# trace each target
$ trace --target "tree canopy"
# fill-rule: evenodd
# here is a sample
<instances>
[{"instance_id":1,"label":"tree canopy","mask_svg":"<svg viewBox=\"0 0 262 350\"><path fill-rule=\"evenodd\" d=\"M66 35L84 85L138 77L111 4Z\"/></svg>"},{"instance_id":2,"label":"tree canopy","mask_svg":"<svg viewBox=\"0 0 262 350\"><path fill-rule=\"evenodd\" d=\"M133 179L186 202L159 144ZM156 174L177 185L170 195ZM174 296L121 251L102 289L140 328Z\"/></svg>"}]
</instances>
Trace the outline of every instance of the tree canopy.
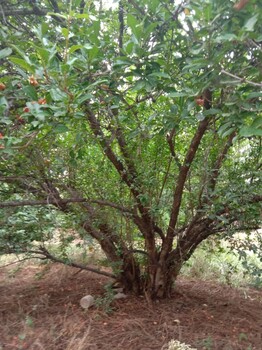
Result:
<instances>
[{"instance_id":1,"label":"tree canopy","mask_svg":"<svg viewBox=\"0 0 262 350\"><path fill-rule=\"evenodd\" d=\"M0 2L1 29L0 64L0 183L1 209L0 248L2 253L31 252L37 256L77 266L68 256L53 256L44 244L52 235L53 221L64 222L76 232L68 238L69 242L76 234L85 239L90 236L100 244L112 266L112 276L122 283L126 289L139 293L146 291L152 298L168 296L173 283L182 267L202 241L213 235L219 239L239 231L249 232L259 228L261 201L261 178L262 88L262 5L257 1L211 1L123 0L111 2L75 0L65 1L18 1ZM92 269L99 273L109 274L104 271Z\"/></svg>"}]
</instances>

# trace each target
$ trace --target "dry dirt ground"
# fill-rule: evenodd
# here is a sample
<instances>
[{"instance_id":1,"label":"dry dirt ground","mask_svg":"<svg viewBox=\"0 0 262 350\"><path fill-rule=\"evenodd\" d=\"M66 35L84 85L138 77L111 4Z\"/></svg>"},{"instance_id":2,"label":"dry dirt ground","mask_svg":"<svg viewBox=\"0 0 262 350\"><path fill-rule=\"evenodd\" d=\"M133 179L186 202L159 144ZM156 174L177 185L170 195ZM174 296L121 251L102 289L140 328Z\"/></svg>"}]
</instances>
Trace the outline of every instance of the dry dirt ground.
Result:
<instances>
[{"instance_id":1,"label":"dry dirt ground","mask_svg":"<svg viewBox=\"0 0 262 350\"><path fill-rule=\"evenodd\" d=\"M80 308L79 300L88 293L100 298L105 293L104 286L109 279L83 271L76 274L76 270L65 266L53 265L46 272L44 266L30 265L14 272L14 265L0 270L0 350L26 349L31 350L112 350L143 350L164 349L168 341L172 339L177 339L198 349L215 350L262 350L262 291L243 288L238 290L229 286L203 281L181 277L176 284L176 288L171 299L158 302L154 305L150 305L145 298L141 297L130 296L126 299L117 300L112 303L113 311L108 314L101 308L94 307L87 311Z\"/></svg>"}]
</instances>

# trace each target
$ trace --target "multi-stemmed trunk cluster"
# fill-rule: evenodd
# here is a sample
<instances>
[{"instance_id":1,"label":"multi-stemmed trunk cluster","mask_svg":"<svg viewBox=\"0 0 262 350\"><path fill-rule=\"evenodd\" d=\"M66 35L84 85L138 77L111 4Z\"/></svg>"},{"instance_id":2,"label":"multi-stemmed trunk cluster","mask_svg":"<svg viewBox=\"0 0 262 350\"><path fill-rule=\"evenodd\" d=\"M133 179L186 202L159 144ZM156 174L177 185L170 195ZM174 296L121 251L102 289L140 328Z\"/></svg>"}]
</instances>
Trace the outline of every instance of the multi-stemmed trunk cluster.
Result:
<instances>
[{"instance_id":1,"label":"multi-stemmed trunk cluster","mask_svg":"<svg viewBox=\"0 0 262 350\"><path fill-rule=\"evenodd\" d=\"M144 206L140 199L143 193L137 179L136 168L128 149L121 127L117 125L116 138L121 153L122 161L114 152L110 143L104 134L99 121L89 105L86 105L87 118L92 131L99 141L107 157L119 174L120 178L129 188L135 203L134 209L128 215L144 237L144 251L136 250L129 250L119 237L115 237L109 230L105 229L99 234L89 226L88 232L97 239L105 253L112 262L119 260L120 270L118 277L125 288L137 293L146 292L151 298L160 297L165 297L169 295L174 281L178 275L184 262L190 257L198 245L211 234L215 232L215 226L211 220L200 215L198 211L190 224L180 229L176 229L185 185L190 168L202 139L208 129L212 117L208 117L200 122L188 148L184 161L179 167L179 173L174 192L169 224L167 232L163 232L155 221L148 208ZM214 189L222 162L232 142L232 134L216 162L210 183L210 189ZM206 90L203 95L204 99L203 103L206 110L210 109L212 104L212 95L210 90ZM143 254L146 261L146 267L142 272L136 258L136 254ZM121 247L122 252L120 256L116 254L115 247ZM158 250L156 240L161 242ZM173 140L168 139L170 146ZM171 155L173 152L172 147L170 147Z\"/></svg>"}]
</instances>

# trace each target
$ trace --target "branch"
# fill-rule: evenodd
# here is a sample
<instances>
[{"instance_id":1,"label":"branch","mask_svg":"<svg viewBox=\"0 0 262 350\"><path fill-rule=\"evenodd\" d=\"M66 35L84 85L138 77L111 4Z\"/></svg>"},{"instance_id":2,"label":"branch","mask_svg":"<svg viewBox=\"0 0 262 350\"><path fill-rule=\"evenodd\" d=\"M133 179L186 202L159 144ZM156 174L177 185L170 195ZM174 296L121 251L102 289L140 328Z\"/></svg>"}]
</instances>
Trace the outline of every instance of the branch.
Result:
<instances>
[{"instance_id":1,"label":"branch","mask_svg":"<svg viewBox=\"0 0 262 350\"><path fill-rule=\"evenodd\" d=\"M190 168L201 140L209 124L209 120L207 118L200 122L198 130L194 136L187 154L185 158L184 164L182 166L179 175L176 188L174 195L173 202L172 211L168 232L169 233L174 230L176 224L179 211L181 203L184 186L187 178L188 172Z\"/></svg>"},{"instance_id":2,"label":"branch","mask_svg":"<svg viewBox=\"0 0 262 350\"><path fill-rule=\"evenodd\" d=\"M48 198L45 200L32 200L18 201L14 201L4 202L0 203L0 208L11 207L33 206L45 205L49 205L66 204L76 202L87 202L87 200L85 199L60 199L59 201L52 199L48 199Z\"/></svg>"},{"instance_id":3,"label":"branch","mask_svg":"<svg viewBox=\"0 0 262 350\"><path fill-rule=\"evenodd\" d=\"M114 274L106 272L107 271L101 271L101 270L90 267L80 264L68 261L65 262L65 261L56 257L49 252L46 248L42 247L40 247L39 250L39 254L41 254L43 255L48 259L54 262L63 264L69 266L84 270L90 271L95 273L97 274L104 275L104 276L112 278L116 278L116 276Z\"/></svg>"},{"instance_id":4,"label":"branch","mask_svg":"<svg viewBox=\"0 0 262 350\"><path fill-rule=\"evenodd\" d=\"M146 14L142 6L141 8L137 3L136 0L128 0L128 3L132 5L142 16L145 16Z\"/></svg>"},{"instance_id":5,"label":"branch","mask_svg":"<svg viewBox=\"0 0 262 350\"><path fill-rule=\"evenodd\" d=\"M27 176L8 176L10 177L4 176L0 176L0 181L12 184L14 184L17 182L19 182L19 188L26 191L31 193L35 195L37 192L38 196L44 197L43 196L40 192L41 192L39 188L35 187L30 184L27 183L27 181L32 180L36 180L32 177Z\"/></svg>"},{"instance_id":6,"label":"branch","mask_svg":"<svg viewBox=\"0 0 262 350\"><path fill-rule=\"evenodd\" d=\"M130 209L120 205L116 204L115 203L103 200L89 200L90 203L98 204L98 205L111 207L119 210L123 212L129 213L133 215L134 214L133 210Z\"/></svg>"},{"instance_id":7,"label":"branch","mask_svg":"<svg viewBox=\"0 0 262 350\"><path fill-rule=\"evenodd\" d=\"M123 42L124 26L124 10L122 1L119 1L119 11L118 15L119 21L119 46L120 54L123 47Z\"/></svg>"},{"instance_id":8,"label":"branch","mask_svg":"<svg viewBox=\"0 0 262 350\"><path fill-rule=\"evenodd\" d=\"M242 83L248 83L248 84L262 88L262 83L256 83L251 81L244 78L239 77L235 75L224 70L221 70L221 74L222 73L233 78Z\"/></svg>"},{"instance_id":9,"label":"branch","mask_svg":"<svg viewBox=\"0 0 262 350\"><path fill-rule=\"evenodd\" d=\"M4 15L8 17L9 16L26 16L30 15L43 16L47 15L48 11L48 9L41 9L34 7L35 8L31 10L27 9L3 9Z\"/></svg>"},{"instance_id":10,"label":"branch","mask_svg":"<svg viewBox=\"0 0 262 350\"><path fill-rule=\"evenodd\" d=\"M175 191L174 192L173 201L170 218L169 224L165 241L164 241L161 254L161 260L165 259L172 245L174 234L174 232L178 217L183 195L184 188L188 173L197 151L201 141L208 127L211 118L206 118L200 122L197 130L192 140L180 170ZM210 90L206 90L204 93L204 105L205 109L210 109L211 105L212 95Z\"/></svg>"},{"instance_id":11,"label":"branch","mask_svg":"<svg viewBox=\"0 0 262 350\"><path fill-rule=\"evenodd\" d=\"M121 178L126 184L129 188L131 192L137 203L138 208L141 214L149 219L148 209L143 206L140 199L141 193L136 182L137 176L136 172L135 167L130 156L129 156L126 143L120 127L117 128L117 140L126 164L126 167L119 159L113 151L110 145L110 143L106 138L102 130L99 122L95 115L88 105L86 104L87 117L91 128L94 134L99 140L105 154L114 166Z\"/></svg>"},{"instance_id":12,"label":"branch","mask_svg":"<svg viewBox=\"0 0 262 350\"><path fill-rule=\"evenodd\" d=\"M172 161L172 156L170 156L167 168L163 181L160 191L157 202L157 206L159 205L164 189L170 172L170 169Z\"/></svg>"},{"instance_id":13,"label":"branch","mask_svg":"<svg viewBox=\"0 0 262 350\"><path fill-rule=\"evenodd\" d=\"M171 132L167 134L166 138L168 143L171 154L175 161L179 169L181 168L181 164L177 155L175 151L175 146L173 140L174 136L176 135L176 131L174 127Z\"/></svg>"},{"instance_id":14,"label":"branch","mask_svg":"<svg viewBox=\"0 0 262 350\"><path fill-rule=\"evenodd\" d=\"M84 9L86 4L85 2L87 2L85 0L81 0L80 5L79 3L80 14L83 14L84 13Z\"/></svg>"},{"instance_id":15,"label":"branch","mask_svg":"<svg viewBox=\"0 0 262 350\"><path fill-rule=\"evenodd\" d=\"M197 130L192 140L187 153L185 157L183 165L181 167L178 178L173 200L173 204L171 214L168 231L168 235L172 236L177 220L181 203L184 187L187 177L188 173L197 151L201 141L208 127L210 119L206 118L200 122ZM206 95L204 101L204 105L206 109L211 109L211 95L210 91L206 91Z\"/></svg>"},{"instance_id":16,"label":"branch","mask_svg":"<svg viewBox=\"0 0 262 350\"><path fill-rule=\"evenodd\" d=\"M138 208L147 226L147 230L142 231L147 238L154 239L154 231L159 233L161 238L161 232L160 234L161 229L157 226L154 220L150 214L149 209L142 204L139 196L144 193L140 190L141 186L137 182L138 177L135 165L133 161L132 157L129 153L128 148L124 134L122 129L117 120L116 138L127 168L127 172L129 176L131 182L137 187L137 191L140 194L136 197L136 201L138 204ZM110 117L115 117L112 113Z\"/></svg>"},{"instance_id":17,"label":"branch","mask_svg":"<svg viewBox=\"0 0 262 350\"><path fill-rule=\"evenodd\" d=\"M49 0L49 1L53 8L54 12L60 13L58 12L60 12L59 9L58 5L56 0Z\"/></svg>"},{"instance_id":18,"label":"branch","mask_svg":"<svg viewBox=\"0 0 262 350\"><path fill-rule=\"evenodd\" d=\"M33 259L42 259L36 256L36 257L31 256L33 257L28 257L14 261L10 263L0 266L0 270L1 268L5 268L12 265L23 262L24 261L30 260Z\"/></svg>"},{"instance_id":19,"label":"branch","mask_svg":"<svg viewBox=\"0 0 262 350\"><path fill-rule=\"evenodd\" d=\"M102 249L107 257L109 261L119 263L119 254L115 244L116 243L118 247L122 247L124 251L125 249L126 251L126 247L124 243L125 242L121 242L121 237L113 233L107 224L100 224L99 230L98 230L92 226L92 223L90 223L90 220L86 220L83 224L83 228L84 228L86 232L98 241Z\"/></svg>"},{"instance_id":20,"label":"branch","mask_svg":"<svg viewBox=\"0 0 262 350\"><path fill-rule=\"evenodd\" d=\"M48 205L58 205L62 204L64 205L70 203L92 203L97 204L103 206L107 206L120 210L120 211L128 213L133 214L132 210L108 201L100 200L91 200L84 198L72 198L56 200L47 198L46 200L32 200L18 201L14 201L4 202L0 203L0 208L11 207L31 206Z\"/></svg>"}]
</instances>

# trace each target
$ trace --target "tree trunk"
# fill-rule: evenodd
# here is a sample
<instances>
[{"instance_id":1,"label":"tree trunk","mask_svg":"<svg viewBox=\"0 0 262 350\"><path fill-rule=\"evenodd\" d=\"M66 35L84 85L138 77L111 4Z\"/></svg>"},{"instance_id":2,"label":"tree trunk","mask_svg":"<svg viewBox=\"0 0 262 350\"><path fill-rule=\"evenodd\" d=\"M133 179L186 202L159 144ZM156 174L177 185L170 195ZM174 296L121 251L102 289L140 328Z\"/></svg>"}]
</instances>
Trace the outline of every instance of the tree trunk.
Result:
<instances>
[{"instance_id":1,"label":"tree trunk","mask_svg":"<svg viewBox=\"0 0 262 350\"><path fill-rule=\"evenodd\" d=\"M119 277L118 281L124 289L125 292L130 292L139 295L142 293L143 289L143 282L141 276L139 264L134 259L133 255L129 255L125 257L124 256L123 261L122 270Z\"/></svg>"}]
</instances>

